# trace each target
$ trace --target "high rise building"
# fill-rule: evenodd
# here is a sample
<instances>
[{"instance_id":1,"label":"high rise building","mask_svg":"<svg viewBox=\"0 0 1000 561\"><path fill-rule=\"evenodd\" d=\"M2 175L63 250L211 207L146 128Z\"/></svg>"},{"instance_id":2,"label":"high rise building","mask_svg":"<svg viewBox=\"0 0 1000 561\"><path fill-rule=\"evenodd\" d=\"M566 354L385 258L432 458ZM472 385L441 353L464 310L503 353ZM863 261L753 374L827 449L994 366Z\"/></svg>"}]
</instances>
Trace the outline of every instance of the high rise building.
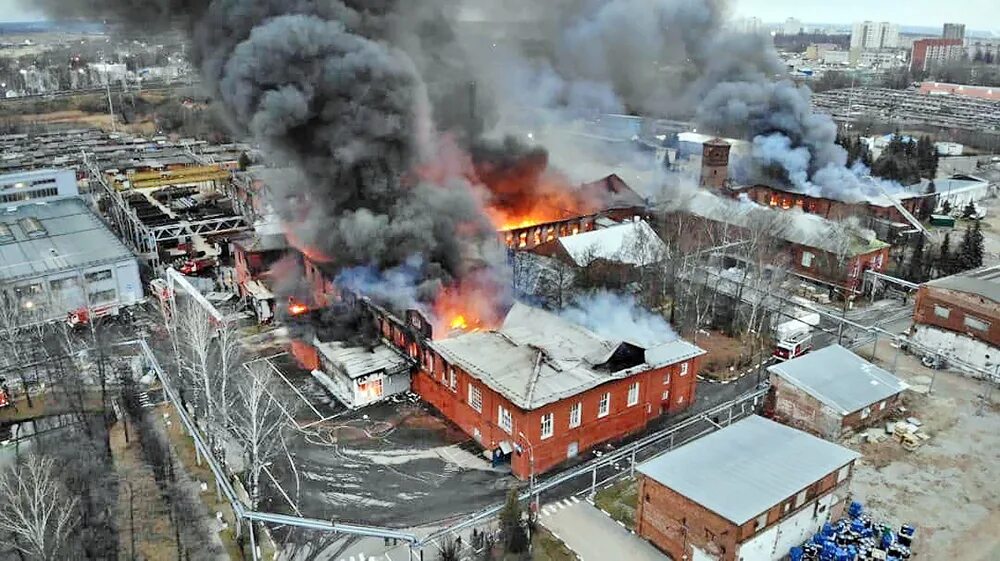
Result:
<instances>
[{"instance_id":1,"label":"high rise building","mask_svg":"<svg viewBox=\"0 0 1000 561\"><path fill-rule=\"evenodd\" d=\"M953 23L945 23L943 26L942 38L947 39L955 39L964 40L965 36L965 24Z\"/></svg>"},{"instance_id":2,"label":"high rise building","mask_svg":"<svg viewBox=\"0 0 1000 561\"><path fill-rule=\"evenodd\" d=\"M804 27L803 22L795 18L790 17L783 23L782 31L784 35L796 35L804 31Z\"/></svg>"},{"instance_id":3,"label":"high rise building","mask_svg":"<svg viewBox=\"0 0 1000 561\"><path fill-rule=\"evenodd\" d=\"M853 24L851 36L851 50L873 50L897 48L899 39L899 26L888 22L878 22L866 21Z\"/></svg>"},{"instance_id":4,"label":"high rise building","mask_svg":"<svg viewBox=\"0 0 1000 561\"><path fill-rule=\"evenodd\" d=\"M931 67L952 60L960 59L964 56L965 52L963 39L922 39L914 41L911 53L910 71L915 72L925 71Z\"/></svg>"}]
</instances>

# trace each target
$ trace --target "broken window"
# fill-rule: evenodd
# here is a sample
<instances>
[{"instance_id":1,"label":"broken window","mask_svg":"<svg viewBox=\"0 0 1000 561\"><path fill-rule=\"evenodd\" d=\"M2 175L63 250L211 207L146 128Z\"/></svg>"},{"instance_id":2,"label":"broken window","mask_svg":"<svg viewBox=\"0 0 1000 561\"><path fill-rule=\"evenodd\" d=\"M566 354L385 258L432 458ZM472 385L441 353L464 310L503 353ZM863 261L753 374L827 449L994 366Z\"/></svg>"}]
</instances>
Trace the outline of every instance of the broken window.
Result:
<instances>
[{"instance_id":1,"label":"broken window","mask_svg":"<svg viewBox=\"0 0 1000 561\"><path fill-rule=\"evenodd\" d=\"M687 375L689 367L689 363L685 362L681 364L680 371L680 375L683 376Z\"/></svg>"},{"instance_id":2,"label":"broken window","mask_svg":"<svg viewBox=\"0 0 1000 561\"><path fill-rule=\"evenodd\" d=\"M510 411L506 409L501 405L498 405L498 426L507 433L510 434L512 433L512 419Z\"/></svg>"},{"instance_id":3,"label":"broken window","mask_svg":"<svg viewBox=\"0 0 1000 561\"><path fill-rule=\"evenodd\" d=\"M969 328L975 330L984 332L989 330L990 326L989 322L976 318L972 316L966 316L964 319L964 325Z\"/></svg>"},{"instance_id":4,"label":"broken window","mask_svg":"<svg viewBox=\"0 0 1000 561\"><path fill-rule=\"evenodd\" d=\"M454 368L449 368L449 387L451 391L456 392L457 390L457 376L456 372Z\"/></svg>"},{"instance_id":5,"label":"broken window","mask_svg":"<svg viewBox=\"0 0 1000 561\"><path fill-rule=\"evenodd\" d=\"M541 416L541 438L543 439L548 438L552 436L554 431L554 413L548 413Z\"/></svg>"},{"instance_id":6,"label":"broken window","mask_svg":"<svg viewBox=\"0 0 1000 561\"><path fill-rule=\"evenodd\" d=\"M671 376L669 372L666 372L663 379L663 384L666 385L670 384Z\"/></svg>"},{"instance_id":7,"label":"broken window","mask_svg":"<svg viewBox=\"0 0 1000 561\"><path fill-rule=\"evenodd\" d=\"M802 255L801 264L803 267L808 268L812 266L812 261L814 257L812 253L807 251L803 251Z\"/></svg>"}]
</instances>

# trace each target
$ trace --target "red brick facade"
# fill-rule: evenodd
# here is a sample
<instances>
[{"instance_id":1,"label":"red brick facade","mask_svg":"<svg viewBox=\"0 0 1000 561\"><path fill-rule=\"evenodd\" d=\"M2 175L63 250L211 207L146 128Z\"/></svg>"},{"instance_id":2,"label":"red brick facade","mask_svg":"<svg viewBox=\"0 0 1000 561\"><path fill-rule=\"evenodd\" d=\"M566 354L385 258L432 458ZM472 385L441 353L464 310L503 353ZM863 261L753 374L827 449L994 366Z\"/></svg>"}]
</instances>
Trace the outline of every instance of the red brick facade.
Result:
<instances>
[{"instance_id":1,"label":"red brick facade","mask_svg":"<svg viewBox=\"0 0 1000 561\"><path fill-rule=\"evenodd\" d=\"M692 545L710 554L717 555L720 561L738 561L740 545L775 524L805 509L820 509L818 499L836 491L839 501L831 508L833 517L838 516L846 500L853 460L846 475L840 473L842 468L827 475L802 491L806 491L805 501L796 507L797 493L780 502L758 516L740 526L646 476L640 475L636 523L636 533L649 541L676 560L692 558ZM766 514L766 524L760 525L761 517Z\"/></svg>"},{"instance_id":2,"label":"red brick facade","mask_svg":"<svg viewBox=\"0 0 1000 561\"><path fill-rule=\"evenodd\" d=\"M515 476L526 480L532 472L532 459L535 475L540 474L595 446L642 430L648 422L665 413L673 413L687 408L694 399L698 358L637 374L624 379L611 381L577 395L528 411L519 408L506 398L460 368L448 364L431 350L426 350L421 358L421 368L411 377L412 389L426 401L488 450L496 448L502 440L522 448L522 454L511 454L512 470ZM509 433L499 425L500 407L510 413L512 424ZM552 435L542 438L542 418L552 415ZM629 388L634 384L639 384L638 401L632 405L628 404ZM599 416L600 403L605 394L609 394L608 414ZM571 426L571 411L579 403L579 425ZM482 405L477 410L470 401L476 390ZM428 356L433 363L432 371L427 368Z\"/></svg>"},{"instance_id":3,"label":"red brick facade","mask_svg":"<svg viewBox=\"0 0 1000 561\"><path fill-rule=\"evenodd\" d=\"M885 247L852 257L841 266L836 256L820 249L793 244L789 244L788 249L791 260L790 264L794 272L802 276L833 284L851 291L856 291L860 288L865 270L872 270L878 272L883 272L888 268L890 248Z\"/></svg>"},{"instance_id":4,"label":"red brick facade","mask_svg":"<svg viewBox=\"0 0 1000 561\"><path fill-rule=\"evenodd\" d=\"M914 311L914 319L915 323L928 325L955 332L983 341L995 347L1000 347L1000 304L978 295L929 285L923 285L918 289Z\"/></svg>"},{"instance_id":5,"label":"red brick facade","mask_svg":"<svg viewBox=\"0 0 1000 561\"><path fill-rule=\"evenodd\" d=\"M768 398L767 409L774 419L786 425L829 440L838 440L843 434L845 429L855 430L879 423L891 414L899 404L900 394L893 395L866 408L844 415L823 403L797 386L776 375L771 374L771 388Z\"/></svg>"},{"instance_id":6,"label":"red brick facade","mask_svg":"<svg viewBox=\"0 0 1000 561\"><path fill-rule=\"evenodd\" d=\"M789 192L763 185L756 185L739 192L746 193L749 198L760 205L788 209L796 207L805 212L818 215L831 220L840 220L853 216L871 216L895 222L906 222L905 218L894 205L884 206L874 205L866 202L850 203L802 194ZM919 210L921 198L910 198L901 201L901 205L912 214L916 214Z\"/></svg>"}]
</instances>

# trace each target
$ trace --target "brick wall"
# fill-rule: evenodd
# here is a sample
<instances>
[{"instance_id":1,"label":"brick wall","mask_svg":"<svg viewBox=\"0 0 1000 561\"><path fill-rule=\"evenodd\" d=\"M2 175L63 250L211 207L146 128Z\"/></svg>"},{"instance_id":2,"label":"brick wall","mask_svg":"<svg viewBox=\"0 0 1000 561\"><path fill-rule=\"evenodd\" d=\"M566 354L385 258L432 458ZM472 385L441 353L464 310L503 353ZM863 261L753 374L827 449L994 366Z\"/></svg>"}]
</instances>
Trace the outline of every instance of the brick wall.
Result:
<instances>
[{"instance_id":1,"label":"brick wall","mask_svg":"<svg viewBox=\"0 0 1000 561\"><path fill-rule=\"evenodd\" d=\"M770 374L771 388L769 396L770 408L775 419L782 423L829 440L836 440L840 438L845 428L856 430L875 425L887 417L899 403L899 394L873 404L867 408L843 415L808 394L793 384L776 375Z\"/></svg>"},{"instance_id":2,"label":"brick wall","mask_svg":"<svg viewBox=\"0 0 1000 561\"><path fill-rule=\"evenodd\" d=\"M787 425L830 440L838 439L841 431L841 415L832 409L775 374L770 374L771 385L770 398L773 404L774 419Z\"/></svg>"},{"instance_id":3,"label":"brick wall","mask_svg":"<svg viewBox=\"0 0 1000 561\"><path fill-rule=\"evenodd\" d=\"M691 559L691 545L718 557L722 561L737 561L740 545L803 510L818 509L818 499L835 492L839 501L831 507L830 517L839 517L847 498L854 461L833 471L807 487L796 492L742 525L738 525L647 477L640 475L635 532L678 561L685 556ZM760 520L766 515L762 525Z\"/></svg>"},{"instance_id":4,"label":"brick wall","mask_svg":"<svg viewBox=\"0 0 1000 561\"><path fill-rule=\"evenodd\" d=\"M955 332L983 341L993 346L1000 346L1000 305L993 301L974 294L960 292L923 284L918 290L914 311L914 322L929 325ZM986 322L989 326L985 332L965 324L967 316ZM944 317L935 310L948 315Z\"/></svg>"},{"instance_id":5,"label":"brick wall","mask_svg":"<svg viewBox=\"0 0 1000 561\"><path fill-rule=\"evenodd\" d=\"M687 408L694 399L698 358L689 361L687 374L680 376L681 363L641 373L628 378L606 383L575 396L546 405L536 410L526 411L515 406L507 399L461 369L445 363L440 356L434 356L432 370L426 368L426 358L421 361L421 369L412 377L412 387L415 392L487 449L493 449L503 440L520 446L523 453L511 455L512 470L516 476L525 479L532 473L532 459L535 473L540 474L568 460L572 447L579 455L601 443L623 437L643 429L649 421L665 413L673 413ZM511 412L512 430L508 433L498 425L500 406ZM553 434L545 439L541 436L542 416L552 414ZM610 393L610 410L606 416L598 417L599 403L604 393ZM581 406L580 426L570 428L570 410L578 402ZM629 387L634 383L639 383L639 401L630 407L627 402ZM478 389L482 402L481 410L476 410L470 402L470 386ZM455 372L455 386L453 391L449 367ZM668 392L667 399L662 399L664 392Z\"/></svg>"}]
</instances>

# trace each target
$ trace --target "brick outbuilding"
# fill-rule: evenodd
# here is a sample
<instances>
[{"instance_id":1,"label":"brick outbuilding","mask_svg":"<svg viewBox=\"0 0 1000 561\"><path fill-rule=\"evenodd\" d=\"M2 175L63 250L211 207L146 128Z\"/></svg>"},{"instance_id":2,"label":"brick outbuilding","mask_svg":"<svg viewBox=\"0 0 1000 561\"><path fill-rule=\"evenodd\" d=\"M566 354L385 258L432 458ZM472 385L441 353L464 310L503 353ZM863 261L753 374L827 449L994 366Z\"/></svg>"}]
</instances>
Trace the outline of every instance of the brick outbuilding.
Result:
<instances>
[{"instance_id":1,"label":"brick outbuilding","mask_svg":"<svg viewBox=\"0 0 1000 561\"><path fill-rule=\"evenodd\" d=\"M777 561L787 556L790 548L805 541L831 519L837 517L848 500L848 488L854 462L860 455L850 450L758 416L753 416L639 465L639 492L635 532L678 561Z\"/></svg>"},{"instance_id":2,"label":"brick outbuilding","mask_svg":"<svg viewBox=\"0 0 1000 561\"><path fill-rule=\"evenodd\" d=\"M778 421L831 440L839 439L846 429L856 430L879 422L891 413L897 406L902 392L908 387L905 382L840 345L833 345L769 367L771 388L769 405Z\"/></svg>"}]
</instances>

